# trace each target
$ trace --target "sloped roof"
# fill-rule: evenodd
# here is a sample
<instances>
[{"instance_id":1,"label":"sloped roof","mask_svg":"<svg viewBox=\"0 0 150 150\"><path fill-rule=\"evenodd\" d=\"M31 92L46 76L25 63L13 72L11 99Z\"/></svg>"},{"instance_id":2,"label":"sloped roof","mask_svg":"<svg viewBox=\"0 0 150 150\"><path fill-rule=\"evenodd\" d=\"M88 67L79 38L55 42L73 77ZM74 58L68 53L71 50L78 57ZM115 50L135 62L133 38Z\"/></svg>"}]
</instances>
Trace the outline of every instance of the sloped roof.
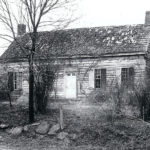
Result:
<instances>
[{"instance_id":1,"label":"sloped roof","mask_svg":"<svg viewBox=\"0 0 150 150\"><path fill-rule=\"evenodd\" d=\"M46 55L57 56L81 56L86 55L91 56L95 56L107 54L117 54L139 52L146 52L149 44L150 38L150 26L140 25L134 25L132 26L114 26L104 27L86 28L82 28L72 29L53 31L39 32L38 34L36 48L37 55L42 57L42 56ZM3 59L12 59L23 58L26 56L25 55L20 48L19 44L14 41L15 42L12 42L8 48L1 57ZM19 43L24 47L30 47L31 43L31 41L29 38L29 34L24 35L21 39L20 37ZM24 52L28 54L28 51Z\"/></svg>"}]
</instances>

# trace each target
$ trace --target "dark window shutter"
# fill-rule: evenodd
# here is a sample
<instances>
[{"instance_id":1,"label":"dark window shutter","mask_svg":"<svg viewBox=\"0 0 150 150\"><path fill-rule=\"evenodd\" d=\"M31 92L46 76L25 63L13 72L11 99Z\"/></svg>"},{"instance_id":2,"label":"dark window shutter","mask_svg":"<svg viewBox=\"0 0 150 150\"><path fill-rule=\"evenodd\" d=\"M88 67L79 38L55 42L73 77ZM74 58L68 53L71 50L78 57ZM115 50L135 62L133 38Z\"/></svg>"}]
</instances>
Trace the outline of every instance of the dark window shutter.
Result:
<instances>
[{"instance_id":1,"label":"dark window shutter","mask_svg":"<svg viewBox=\"0 0 150 150\"><path fill-rule=\"evenodd\" d=\"M134 68L129 68L129 82L130 86L133 86L134 84Z\"/></svg>"},{"instance_id":2,"label":"dark window shutter","mask_svg":"<svg viewBox=\"0 0 150 150\"><path fill-rule=\"evenodd\" d=\"M134 77L134 68L129 68L129 75L130 77Z\"/></svg>"},{"instance_id":3,"label":"dark window shutter","mask_svg":"<svg viewBox=\"0 0 150 150\"><path fill-rule=\"evenodd\" d=\"M14 90L13 77L13 72L8 72L8 87L10 91L13 91Z\"/></svg>"},{"instance_id":4,"label":"dark window shutter","mask_svg":"<svg viewBox=\"0 0 150 150\"><path fill-rule=\"evenodd\" d=\"M106 87L106 69L101 69L101 87L104 88Z\"/></svg>"}]
</instances>

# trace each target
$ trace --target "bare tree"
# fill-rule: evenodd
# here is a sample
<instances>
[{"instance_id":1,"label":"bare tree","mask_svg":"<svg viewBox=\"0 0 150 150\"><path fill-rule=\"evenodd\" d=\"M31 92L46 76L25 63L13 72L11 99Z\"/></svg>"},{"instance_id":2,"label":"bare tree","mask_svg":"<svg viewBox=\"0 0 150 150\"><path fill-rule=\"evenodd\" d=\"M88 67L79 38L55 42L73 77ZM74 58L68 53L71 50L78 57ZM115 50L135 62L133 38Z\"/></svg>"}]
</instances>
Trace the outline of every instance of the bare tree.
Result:
<instances>
[{"instance_id":1,"label":"bare tree","mask_svg":"<svg viewBox=\"0 0 150 150\"><path fill-rule=\"evenodd\" d=\"M0 0L0 20L5 26L8 31L12 33L12 35L8 34L0 34L1 38L11 41L13 39L20 47L20 48L28 60L29 66L29 121L30 123L34 121L34 105L33 96L34 86L34 60L35 56L38 52L36 46L37 44L38 30L43 27L45 28L48 26L52 28L58 29L66 27L69 23L73 21L72 16L72 12L70 12L71 8L73 5L73 1L69 0L21 0L13 2L6 0ZM15 25L21 22L27 26L28 33L28 37L31 41L30 44L25 47L22 43L22 42L21 38L17 38L16 32ZM69 10L68 17L67 15L63 16L61 16L60 12L63 15L64 10ZM20 16L16 16L14 12L16 7ZM18 6L11 8L12 5Z\"/></svg>"}]
</instances>

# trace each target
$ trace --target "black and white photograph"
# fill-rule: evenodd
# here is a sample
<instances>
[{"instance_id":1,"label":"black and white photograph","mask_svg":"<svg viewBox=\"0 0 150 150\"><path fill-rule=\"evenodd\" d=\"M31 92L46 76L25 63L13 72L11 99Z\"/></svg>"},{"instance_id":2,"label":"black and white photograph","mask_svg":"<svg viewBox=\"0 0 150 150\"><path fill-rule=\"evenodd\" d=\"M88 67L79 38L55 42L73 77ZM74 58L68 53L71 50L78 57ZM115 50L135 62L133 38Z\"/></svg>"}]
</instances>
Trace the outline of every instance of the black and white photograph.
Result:
<instances>
[{"instance_id":1,"label":"black and white photograph","mask_svg":"<svg viewBox=\"0 0 150 150\"><path fill-rule=\"evenodd\" d=\"M150 0L0 0L0 150L150 150Z\"/></svg>"}]
</instances>

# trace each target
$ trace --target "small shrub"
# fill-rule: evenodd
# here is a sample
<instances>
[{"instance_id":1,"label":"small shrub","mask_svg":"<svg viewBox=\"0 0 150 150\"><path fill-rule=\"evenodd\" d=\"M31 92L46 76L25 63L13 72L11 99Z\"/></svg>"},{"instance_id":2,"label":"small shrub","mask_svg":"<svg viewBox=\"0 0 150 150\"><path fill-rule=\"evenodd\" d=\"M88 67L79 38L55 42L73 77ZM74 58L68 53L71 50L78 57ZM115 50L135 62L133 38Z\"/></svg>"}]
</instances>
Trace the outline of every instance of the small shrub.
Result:
<instances>
[{"instance_id":1,"label":"small shrub","mask_svg":"<svg viewBox=\"0 0 150 150\"><path fill-rule=\"evenodd\" d=\"M5 90L0 90L0 101L9 101L9 96L8 98L9 92Z\"/></svg>"},{"instance_id":2,"label":"small shrub","mask_svg":"<svg viewBox=\"0 0 150 150\"><path fill-rule=\"evenodd\" d=\"M150 91L149 93L148 89L144 89L142 90L140 91L142 92L136 91L134 91L134 95L136 99L136 101L138 105L138 107L140 111L140 117L144 119L142 120L149 120L150 118Z\"/></svg>"},{"instance_id":3,"label":"small shrub","mask_svg":"<svg viewBox=\"0 0 150 150\"><path fill-rule=\"evenodd\" d=\"M94 90L90 93L88 98L88 102L93 103L102 103L106 102L109 103L110 109L111 111L112 109L113 114L121 114L128 115L136 117L140 117L145 120L149 120L150 118L150 90L143 85L135 85L135 87L131 87L129 88L122 86L117 83L111 86L106 90L102 89L98 89Z\"/></svg>"},{"instance_id":4,"label":"small shrub","mask_svg":"<svg viewBox=\"0 0 150 150\"><path fill-rule=\"evenodd\" d=\"M150 100L150 94L148 90L149 89L147 89L141 85L139 85L138 88L126 89L118 89L119 96L117 96L114 98L112 98L116 100L114 102L116 107L115 108L116 112L118 110L122 113L126 115L134 116L136 117L140 117L145 120L148 120L150 117L150 103L149 98ZM114 94L117 95L117 94L118 93Z\"/></svg>"},{"instance_id":5,"label":"small shrub","mask_svg":"<svg viewBox=\"0 0 150 150\"><path fill-rule=\"evenodd\" d=\"M88 102L93 103L100 103L105 102L109 99L109 95L107 90L101 89L96 89L94 90L90 93L88 98Z\"/></svg>"}]
</instances>

